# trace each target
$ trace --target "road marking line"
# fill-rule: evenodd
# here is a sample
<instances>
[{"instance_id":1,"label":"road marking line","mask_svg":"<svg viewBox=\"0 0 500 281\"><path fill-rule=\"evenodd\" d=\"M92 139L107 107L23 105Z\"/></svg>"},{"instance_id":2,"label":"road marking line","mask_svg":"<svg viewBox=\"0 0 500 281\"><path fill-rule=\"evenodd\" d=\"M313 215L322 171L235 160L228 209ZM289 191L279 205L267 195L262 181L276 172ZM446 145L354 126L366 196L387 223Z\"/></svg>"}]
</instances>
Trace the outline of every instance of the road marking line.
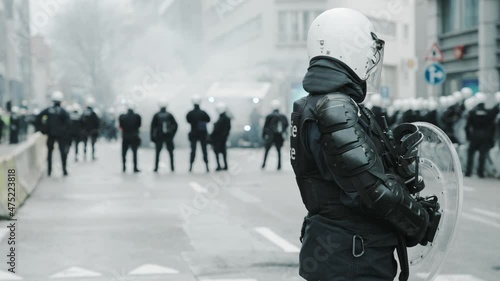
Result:
<instances>
[{"instance_id":1,"label":"road marking line","mask_svg":"<svg viewBox=\"0 0 500 281\"><path fill-rule=\"evenodd\" d=\"M199 281L257 281L257 279L202 279Z\"/></svg>"},{"instance_id":2,"label":"road marking line","mask_svg":"<svg viewBox=\"0 0 500 281\"><path fill-rule=\"evenodd\" d=\"M300 249L294 245L290 243L278 235L268 228L264 227L256 227L255 230L273 243L284 250L285 252L292 253L296 253L300 252Z\"/></svg>"},{"instance_id":3,"label":"road marking line","mask_svg":"<svg viewBox=\"0 0 500 281\"><path fill-rule=\"evenodd\" d=\"M485 281L481 279L471 275L439 275L433 280L436 281Z\"/></svg>"},{"instance_id":4,"label":"road marking line","mask_svg":"<svg viewBox=\"0 0 500 281\"><path fill-rule=\"evenodd\" d=\"M128 275L148 275L169 274L177 274L180 272L176 270L171 268L161 266L153 264L145 264L129 272Z\"/></svg>"},{"instance_id":5,"label":"road marking line","mask_svg":"<svg viewBox=\"0 0 500 281\"><path fill-rule=\"evenodd\" d=\"M10 272L0 271L0 280L22 280L23 278L15 274Z\"/></svg>"},{"instance_id":6,"label":"road marking line","mask_svg":"<svg viewBox=\"0 0 500 281\"><path fill-rule=\"evenodd\" d=\"M477 213L487 216L497 219L500 219L500 214L490 211L478 208L473 208L472 210Z\"/></svg>"},{"instance_id":7,"label":"road marking line","mask_svg":"<svg viewBox=\"0 0 500 281\"><path fill-rule=\"evenodd\" d=\"M472 192L475 191L475 188L468 186L463 186L464 191Z\"/></svg>"},{"instance_id":8,"label":"road marking line","mask_svg":"<svg viewBox=\"0 0 500 281\"><path fill-rule=\"evenodd\" d=\"M250 194L250 193L244 191L240 189L232 189L228 191L230 192L229 193L236 198L239 199L244 202L249 203L259 203L263 201L259 198Z\"/></svg>"},{"instance_id":9,"label":"road marking line","mask_svg":"<svg viewBox=\"0 0 500 281\"><path fill-rule=\"evenodd\" d=\"M204 193L202 194L208 193L208 189L200 185L199 183L195 182L191 182L189 183L190 185L193 189L194 190L199 193Z\"/></svg>"},{"instance_id":10,"label":"road marking line","mask_svg":"<svg viewBox=\"0 0 500 281\"><path fill-rule=\"evenodd\" d=\"M483 223L496 228L500 229L500 223L495 222L484 218L467 213L463 213L463 217L474 221Z\"/></svg>"},{"instance_id":11,"label":"road marking line","mask_svg":"<svg viewBox=\"0 0 500 281\"><path fill-rule=\"evenodd\" d=\"M63 271L50 276L50 278L59 278L78 277L97 277L102 276L102 274L78 267L72 267Z\"/></svg>"}]
</instances>

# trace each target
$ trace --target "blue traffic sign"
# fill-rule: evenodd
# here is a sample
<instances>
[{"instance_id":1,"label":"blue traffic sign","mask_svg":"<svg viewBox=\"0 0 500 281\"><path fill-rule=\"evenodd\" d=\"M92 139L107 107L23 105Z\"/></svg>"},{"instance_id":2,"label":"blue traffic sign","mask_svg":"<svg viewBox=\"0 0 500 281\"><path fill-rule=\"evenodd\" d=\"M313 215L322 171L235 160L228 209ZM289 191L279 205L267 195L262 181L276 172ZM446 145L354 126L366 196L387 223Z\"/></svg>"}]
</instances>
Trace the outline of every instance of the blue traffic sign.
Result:
<instances>
[{"instance_id":1,"label":"blue traffic sign","mask_svg":"<svg viewBox=\"0 0 500 281\"><path fill-rule=\"evenodd\" d=\"M439 85L443 83L445 81L446 77L446 73L443 66L441 64L437 63L433 63L426 67L424 73L425 79L428 84L435 85Z\"/></svg>"}]
</instances>

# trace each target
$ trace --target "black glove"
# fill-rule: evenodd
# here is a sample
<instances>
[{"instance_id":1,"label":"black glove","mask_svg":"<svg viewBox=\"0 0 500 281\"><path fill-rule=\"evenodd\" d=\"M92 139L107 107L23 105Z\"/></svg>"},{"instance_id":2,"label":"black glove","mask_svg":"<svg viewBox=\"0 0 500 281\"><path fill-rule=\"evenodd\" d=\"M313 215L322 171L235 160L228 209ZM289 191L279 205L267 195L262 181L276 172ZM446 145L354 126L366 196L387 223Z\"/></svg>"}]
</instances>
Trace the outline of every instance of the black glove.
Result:
<instances>
[{"instance_id":1,"label":"black glove","mask_svg":"<svg viewBox=\"0 0 500 281\"><path fill-rule=\"evenodd\" d=\"M441 217L441 213L439 212L440 206L438 202L438 198L436 196L424 197L417 198L417 200L427 212L429 216L429 222L426 228L422 230L419 234L411 237L406 237L407 247L412 247L418 244L425 246L430 242L433 242L438 228Z\"/></svg>"}]
</instances>

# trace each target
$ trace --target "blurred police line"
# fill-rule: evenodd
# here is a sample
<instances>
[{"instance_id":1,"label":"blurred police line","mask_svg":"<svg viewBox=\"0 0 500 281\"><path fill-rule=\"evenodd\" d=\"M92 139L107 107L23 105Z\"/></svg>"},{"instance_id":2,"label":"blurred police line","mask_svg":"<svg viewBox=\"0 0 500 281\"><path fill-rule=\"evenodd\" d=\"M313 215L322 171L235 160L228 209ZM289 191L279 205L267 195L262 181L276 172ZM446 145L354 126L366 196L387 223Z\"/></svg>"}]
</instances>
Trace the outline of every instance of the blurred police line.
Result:
<instances>
[{"instance_id":1,"label":"blurred police line","mask_svg":"<svg viewBox=\"0 0 500 281\"><path fill-rule=\"evenodd\" d=\"M46 137L40 133L35 133L28 136L26 141L14 146L10 146L7 152L4 148L0 156L0 218L11 217L10 213L17 210L24 202L27 198L32 193L46 168L46 159L47 155L46 142ZM11 199L15 193L15 200ZM13 182L14 184L8 185L9 182ZM11 201L11 205L7 204Z\"/></svg>"},{"instance_id":2,"label":"blurred police line","mask_svg":"<svg viewBox=\"0 0 500 281\"><path fill-rule=\"evenodd\" d=\"M442 96L437 99L429 98L397 99L392 101L382 98L380 94L372 94L365 101L365 105L373 111L382 127L386 125L392 129L402 123L425 122L430 123L442 129L454 144L459 155L463 171L466 176L471 176L476 170L479 177L493 177L500 178L500 151L500 91L495 94L473 93L472 89L466 87L450 95Z\"/></svg>"}]
</instances>

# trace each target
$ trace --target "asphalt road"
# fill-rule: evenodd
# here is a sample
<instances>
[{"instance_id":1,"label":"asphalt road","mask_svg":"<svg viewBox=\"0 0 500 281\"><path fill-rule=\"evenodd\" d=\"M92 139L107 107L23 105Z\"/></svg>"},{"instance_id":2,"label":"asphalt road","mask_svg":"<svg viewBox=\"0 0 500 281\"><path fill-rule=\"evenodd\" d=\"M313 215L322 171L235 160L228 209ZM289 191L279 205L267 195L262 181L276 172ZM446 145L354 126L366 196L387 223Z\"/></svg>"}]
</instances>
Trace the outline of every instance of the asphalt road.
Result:
<instances>
[{"instance_id":1,"label":"asphalt road","mask_svg":"<svg viewBox=\"0 0 500 281\"><path fill-rule=\"evenodd\" d=\"M230 171L206 174L199 154L194 173L188 173L188 151L176 150L176 173L169 173L167 153L164 152L159 174L153 174L153 151L146 149L139 151L141 174L121 173L119 143L99 143L97 147L97 162L70 162L69 177L63 178L56 165L54 177L43 179L31 198L18 210L15 235L16 243L16 274L8 273L9 233L7 226L12 222L0 221L0 280L117 280L247 280L301 280L297 275L300 226L305 212L287 158L282 172L276 171L276 156L272 151L266 170L260 169L263 152L259 150L230 150ZM500 180L465 179L463 215L455 242L437 281L500 281Z\"/></svg>"}]
</instances>

